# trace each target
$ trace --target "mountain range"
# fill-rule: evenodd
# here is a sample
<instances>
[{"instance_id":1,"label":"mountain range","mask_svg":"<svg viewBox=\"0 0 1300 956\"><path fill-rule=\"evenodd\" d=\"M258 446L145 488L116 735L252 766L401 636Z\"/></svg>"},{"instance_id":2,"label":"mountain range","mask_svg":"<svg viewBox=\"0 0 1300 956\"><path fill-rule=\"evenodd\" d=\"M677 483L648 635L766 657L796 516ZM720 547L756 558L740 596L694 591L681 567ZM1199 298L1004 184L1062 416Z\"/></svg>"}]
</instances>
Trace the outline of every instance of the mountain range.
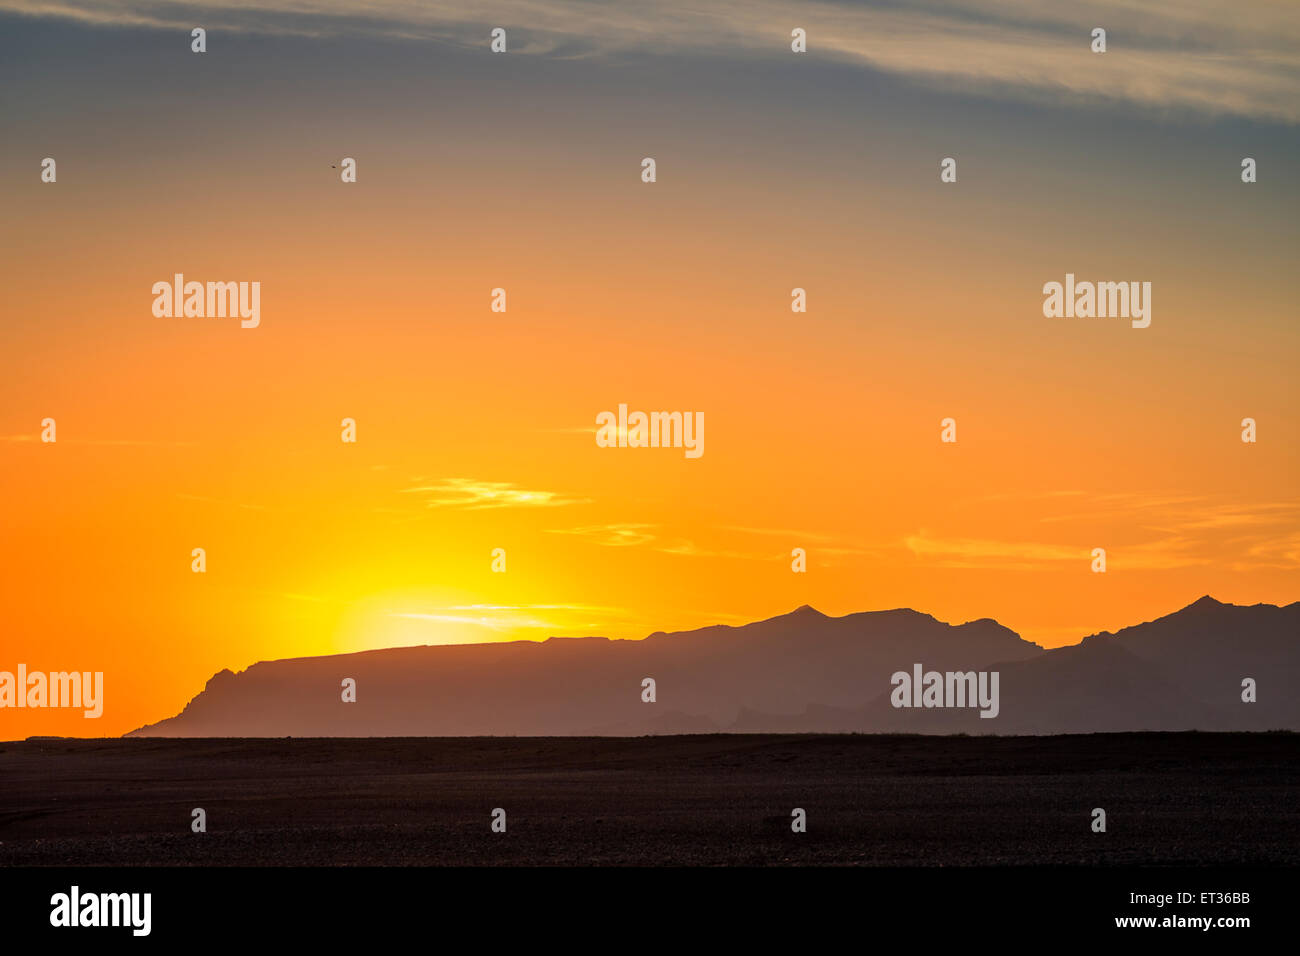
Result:
<instances>
[{"instance_id":1,"label":"mountain range","mask_svg":"<svg viewBox=\"0 0 1300 956\"><path fill-rule=\"evenodd\" d=\"M1157 620L1089 636L1076 645L1047 650L988 618L953 626L908 608L830 617L810 607L743 626L714 626L626 641L594 637L394 648L348 654L258 662L240 673L222 669L179 714L133 731L126 736L180 737L387 736L632 736L645 734L835 732L1050 734L1158 730L1300 730L1299 658L1300 604L1236 606L1207 597ZM927 672L998 672L998 716L983 719L975 707L894 707L892 675L918 664ZM1256 702L1242 701L1244 678L1256 681ZM655 702L642 701L644 678L654 679ZM355 702L343 701L346 678L355 681Z\"/></svg>"}]
</instances>

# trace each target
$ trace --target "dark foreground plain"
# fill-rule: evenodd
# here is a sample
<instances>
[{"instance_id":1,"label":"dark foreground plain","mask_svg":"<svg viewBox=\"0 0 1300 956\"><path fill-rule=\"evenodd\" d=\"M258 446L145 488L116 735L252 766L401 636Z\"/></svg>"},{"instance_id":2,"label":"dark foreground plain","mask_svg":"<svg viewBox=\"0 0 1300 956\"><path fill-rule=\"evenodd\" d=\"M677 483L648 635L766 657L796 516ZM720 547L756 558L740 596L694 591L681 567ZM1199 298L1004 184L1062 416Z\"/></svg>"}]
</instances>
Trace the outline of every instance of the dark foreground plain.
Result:
<instances>
[{"instance_id":1,"label":"dark foreground plain","mask_svg":"<svg viewBox=\"0 0 1300 956\"><path fill-rule=\"evenodd\" d=\"M1293 734L1135 733L1044 737L816 735L718 735L627 738L392 738L36 740L0 743L0 865L885 865L894 866L1037 865L1292 865L1300 854L1300 736ZM807 810L807 833L791 833L791 809ZM207 833L191 833L191 810L207 810ZM1094 807L1107 811L1107 833L1090 831ZM492 810L506 809L507 833L490 831Z\"/></svg>"}]
</instances>

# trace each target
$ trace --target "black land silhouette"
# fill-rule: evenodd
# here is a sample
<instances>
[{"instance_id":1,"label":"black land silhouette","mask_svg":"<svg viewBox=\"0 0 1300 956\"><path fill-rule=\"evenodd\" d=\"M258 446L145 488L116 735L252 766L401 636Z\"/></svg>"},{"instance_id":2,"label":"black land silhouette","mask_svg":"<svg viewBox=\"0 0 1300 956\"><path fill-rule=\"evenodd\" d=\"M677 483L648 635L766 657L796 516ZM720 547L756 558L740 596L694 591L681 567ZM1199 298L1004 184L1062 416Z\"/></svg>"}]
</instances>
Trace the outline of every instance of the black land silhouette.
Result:
<instances>
[{"instance_id":1,"label":"black land silhouette","mask_svg":"<svg viewBox=\"0 0 1300 956\"><path fill-rule=\"evenodd\" d=\"M1205 598L1155 621L1085 638L1078 645L1046 650L988 618L953 626L907 608L830 618L810 607L740 627L717 626L626 641L596 637L400 648L257 663L238 674L223 669L178 715L141 728L126 736L184 737L595 736L701 733L914 733L1046 734L1141 731L1300 729L1300 696L1291 691L1300 679L1300 604L1236 606ZM999 714L981 719L978 707L896 708L890 705L891 675L920 663L926 671L998 671ZM341 687L345 677L356 681L356 702L344 702ZM642 702L642 680L656 680L656 702ZM1242 681L1257 682L1257 702L1242 701Z\"/></svg>"}]
</instances>

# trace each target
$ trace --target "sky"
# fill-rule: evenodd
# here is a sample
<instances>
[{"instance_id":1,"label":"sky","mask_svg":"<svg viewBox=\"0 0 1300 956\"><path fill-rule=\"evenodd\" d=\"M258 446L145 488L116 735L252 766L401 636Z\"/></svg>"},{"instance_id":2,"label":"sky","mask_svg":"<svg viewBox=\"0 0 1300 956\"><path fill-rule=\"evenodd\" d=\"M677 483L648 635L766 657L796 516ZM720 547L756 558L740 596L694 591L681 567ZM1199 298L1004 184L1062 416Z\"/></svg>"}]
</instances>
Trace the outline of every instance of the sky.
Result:
<instances>
[{"instance_id":1,"label":"sky","mask_svg":"<svg viewBox=\"0 0 1300 956\"><path fill-rule=\"evenodd\" d=\"M1288 3L714 3L264 3L0 2L0 182L3 186L0 334L0 670L104 672L104 715L93 722L70 710L0 709L0 737L118 734L179 711L214 672L263 660L415 644L647 633L760 620L808 603L829 614L910 606L953 624L988 616L1047 647L1158 617L1206 595L1237 604L1300 600L1300 435L1294 271L1300 244L1300 8ZM1070 273L1082 280L1151 282L1151 320L1045 317L1043 286ZM199 281L260 281L261 321L154 315L152 286L179 273ZM705 450L598 447L595 417L619 407L703 413ZM488 49L495 26L507 30L507 53ZM192 28L207 29L207 52L191 52ZM357 182L340 181L342 158L356 159ZM791 312L791 289L806 289L807 312ZM791 51L792 29L807 30L807 53ZM1242 158L1256 160L1258 181L1242 183ZM1107 30L1106 53L1091 52L1093 28ZM940 182L945 157L956 159L957 182ZM806 549L807 572L792 571L792 548ZM957 442L940 441L943 419L956 420ZM44 158L57 160L57 182L41 181ZM1245 417L1257 421L1257 442L1240 440ZM341 442L342 419L356 420L356 442ZM490 310L494 288L506 289L507 311ZM656 182L641 181L644 157L656 159ZM56 420L57 442L41 441L43 419ZM1093 572L1093 548L1106 549L1106 573Z\"/></svg>"}]
</instances>

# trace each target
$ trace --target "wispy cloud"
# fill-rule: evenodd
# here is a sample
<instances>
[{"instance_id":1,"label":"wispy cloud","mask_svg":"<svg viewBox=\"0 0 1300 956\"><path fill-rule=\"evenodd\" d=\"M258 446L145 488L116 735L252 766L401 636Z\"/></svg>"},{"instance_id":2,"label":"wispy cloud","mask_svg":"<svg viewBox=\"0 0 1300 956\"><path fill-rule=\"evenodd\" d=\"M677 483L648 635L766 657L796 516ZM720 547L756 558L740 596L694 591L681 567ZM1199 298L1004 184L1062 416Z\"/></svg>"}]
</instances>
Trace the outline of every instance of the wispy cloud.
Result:
<instances>
[{"instance_id":1,"label":"wispy cloud","mask_svg":"<svg viewBox=\"0 0 1300 956\"><path fill-rule=\"evenodd\" d=\"M655 535L649 531L656 526L650 524L632 523L594 525L565 529L548 529L548 533L570 535L587 538L600 545L614 547L624 547L640 545L655 540Z\"/></svg>"},{"instance_id":2,"label":"wispy cloud","mask_svg":"<svg viewBox=\"0 0 1300 956\"><path fill-rule=\"evenodd\" d=\"M103 446L148 447L193 447L198 443L192 442L182 442L126 439L102 439L70 438L60 437L56 442L50 443L55 445L72 444ZM37 443L41 441L39 434L26 434L0 435L0 441L18 443Z\"/></svg>"},{"instance_id":3,"label":"wispy cloud","mask_svg":"<svg viewBox=\"0 0 1300 956\"><path fill-rule=\"evenodd\" d=\"M611 613L623 613L621 609L607 606L584 604L535 604L513 605L472 604L451 606L443 610L456 611L508 611L531 610L560 610Z\"/></svg>"},{"instance_id":4,"label":"wispy cloud","mask_svg":"<svg viewBox=\"0 0 1300 956\"><path fill-rule=\"evenodd\" d=\"M789 550L756 551L709 544L701 544L694 540L662 531L658 525L643 523L614 523L563 529L549 529L549 533L571 535L586 538L596 544L611 547L626 547L643 546L660 553L689 557L720 558L754 561L772 561L788 557ZM784 538L796 545L807 545L816 558L875 555L879 553L849 545L835 545L833 536L784 530L736 526L718 526L718 530L768 537Z\"/></svg>"},{"instance_id":5,"label":"wispy cloud","mask_svg":"<svg viewBox=\"0 0 1300 956\"><path fill-rule=\"evenodd\" d=\"M1258 541L1247 546L1244 554L1230 565L1235 570L1246 571L1268 569L1280 569L1291 570L1300 568L1300 532L1293 531L1264 540Z\"/></svg>"},{"instance_id":6,"label":"wispy cloud","mask_svg":"<svg viewBox=\"0 0 1300 956\"><path fill-rule=\"evenodd\" d=\"M1063 562L1088 562L1093 547L1106 546L1108 564L1130 570L1161 570L1217 564L1237 571L1300 568L1300 533L1293 531L1300 520L1300 501L1269 501L1246 504L1220 502L1201 495L1126 492L1094 496L1085 502L1093 507L1080 509L1081 502L1071 495L1072 510L1067 514L1042 516L1039 523L1086 526L1092 538L1104 527L1118 525L1125 529L1124 541L1069 544L933 535L924 530L904 538L904 546L917 557L941 567L975 567L1032 570Z\"/></svg>"},{"instance_id":7,"label":"wispy cloud","mask_svg":"<svg viewBox=\"0 0 1300 956\"><path fill-rule=\"evenodd\" d=\"M720 529L754 535L775 537L792 540L796 542L829 542L834 540L833 536L825 534L785 529L723 525Z\"/></svg>"},{"instance_id":8,"label":"wispy cloud","mask_svg":"<svg viewBox=\"0 0 1300 956\"><path fill-rule=\"evenodd\" d=\"M903 542L911 552L919 557L932 560L946 567L975 567L997 564L1019 567L1033 567L1046 562L1071 561L1087 561L1090 550L1076 546L1047 544L1032 542L953 537L935 537L923 531L906 537Z\"/></svg>"},{"instance_id":9,"label":"wispy cloud","mask_svg":"<svg viewBox=\"0 0 1300 956\"><path fill-rule=\"evenodd\" d=\"M1026 541L1007 541L965 538L935 538L923 532L905 538L905 545L916 555L939 567L956 568L996 568L1006 570L1040 570L1051 564L1074 563L1085 569L1092 559L1092 546L1069 545ZM1107 562L1116 569L1133 570L1164 570L1211 564L1213 559L1197 552L1199 541L1186 538L1166 538L1156 541L1107 548Z\"/></svg>"},{"instance_id":10,"label":"wispy cloud","mask_svg":"<svg viewBox=\"0 0 1300 956\"><path fill-rule=\"evenodd\" d=\"M537 604L503 605L474 604L432 608L419 611L392 611L388 617L442 624L467 625L499 632L538 630L556 632L600 626L607 618L619 619L628 617L626 610L606 606L579 604Z\"/></svg>"},{"instance_id":11,"label":"wispy cloud","mask_svg":"<svg viewBox=\"0 0 1300 956\"><path fill-rule=\"evenodd\" d=\"M724 558L744 560L771 560L781 555L770 553L760 553L703 547L688 539L675 539L656 544L654 550L664 553L685 556L713 558Z\"/></svg>"},{"instance_id":12,"label":"wispy cloud","mask_svg":"<svg viewBox=\"0 0 1300 956\"><path fill-rule=\"evenodd\" d=\"M905 6L891 1L790 3L783 0L661 0L603 5L582 0L484 0L471 4L450 0L315 0L269 0L255 5L245 0L0 0L0 9L99 25L188 29L200 21L208 29L317 36L363 34L485 47L491 26L508 28L514 54L586 57L636 51L662 55L788 57L791 28L808 30L809 55L911 78L931 86L1008 98L1085 103L1119 102L1152 108L1250 116L1292 124L1300 120L1300 6L1291 2L1199 0L1099 0L1086 4L1045 4L1028 0L922 0ZM1109 51L1102 56L1089 51L1090 31L1099 26L1109 30Z\"/></svg>"},{"instance_id":13,"label":"wispy cloud","mask_svg":"<svg viewBox=\"0 0 1300 956\"><path fill-rule=\"evenodd\" d=\"M805 547L812 556L819 559L827 557L885 557L885 551L863 547L829 534L777 528L764 528L749 526L720 526L721 529L746 534L784 539L790 546Z\"/></svg>"},{"instance_id":14,"label":"wispy cloud","mask_svg":"<svg viewBox=\"0 0 1300 956\"><path fill-rule=\"evenodd\" d=\"M659 534L657 525L641 523L616 523L564 529L549 529L549 533L569 535L585 538L598 545L609 547L627 547L648 546L651 551L681 556L753 560L771 559L774 555L704 547L689 539Z\"/></svg>"},{"instance_id":15,"label":"wispy cloud","mask_svg":"<svg viewBox=\"0 0 1300 956\"><path fill-rule=\"evenodd\" d=\"M524 489L510 482L489 481L467 478L448 478L404 489L400 493L425 496L424 503L428 508L448 507L476 510L495 508L519 508L554 507L584 503L590 499L577 498L551 491Z\"/></svg>"}]
</instances>

